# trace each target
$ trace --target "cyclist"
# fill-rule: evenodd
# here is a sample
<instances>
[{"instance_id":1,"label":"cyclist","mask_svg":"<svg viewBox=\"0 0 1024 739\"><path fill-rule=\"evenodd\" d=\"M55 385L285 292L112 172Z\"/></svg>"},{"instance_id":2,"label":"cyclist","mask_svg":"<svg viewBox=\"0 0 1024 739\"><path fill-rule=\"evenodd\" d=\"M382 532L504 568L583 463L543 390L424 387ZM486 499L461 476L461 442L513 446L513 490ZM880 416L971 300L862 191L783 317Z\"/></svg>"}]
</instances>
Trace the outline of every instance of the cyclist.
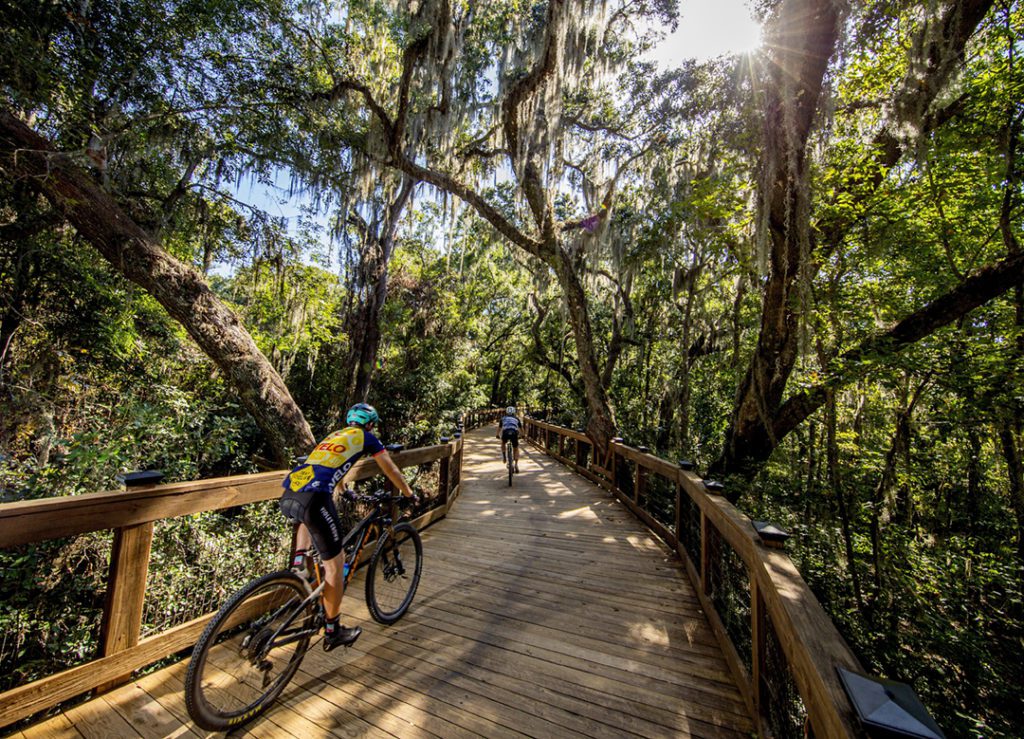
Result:
<instances>
[{"instance_id":1,"label":"cyclist","mask_svg":"<svg viewBox=\"0 0 1024 739\"><path fill-rule=\"evenodd\" d=\"M518 468L519 452L518 446L519 436L519 431L521 424L519 420L515 414L516 410L514 406L510 406L505 409L505 414L499 419L496 437L501 439L503 463L507 463L505 456L505 448L507 440L512 442L514 458L514 468L515 472L519 472Z\"/></svg>"},{"instance_id":2,"label":"cyclist","mask_svg":"<svg viewBox=\"0 0 1024 739\"><path fill-rule=\"evenodd\" d=\"M372 431L379 418L377 411L369 404L359 403L350 408L346 415L347 427L333 433L319 443L304 461L287 475L283 483L285 492L280 500L281 511L289 519L303 523L298 532L293 567L304 568L306 553L312 537L323 561L325 574L323 598L326 619L324 649L330 651L340 645L352 645L362 632L360 626L346 627L339 623L340 609L344 588L344 552L342 547L343 531L333 499L333 491L360 458L366 455L372 456L382 471L403 495L415 499L415 495L383 445Z\"/></svg>"}]
</instances>

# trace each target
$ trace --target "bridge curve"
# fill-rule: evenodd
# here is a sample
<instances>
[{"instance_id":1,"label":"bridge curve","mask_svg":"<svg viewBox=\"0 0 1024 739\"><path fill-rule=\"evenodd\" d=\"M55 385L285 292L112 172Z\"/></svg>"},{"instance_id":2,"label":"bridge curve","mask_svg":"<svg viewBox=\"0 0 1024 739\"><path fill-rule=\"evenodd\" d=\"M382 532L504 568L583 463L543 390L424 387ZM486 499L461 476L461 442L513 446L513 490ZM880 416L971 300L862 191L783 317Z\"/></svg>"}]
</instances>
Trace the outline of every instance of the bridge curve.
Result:
<instances>
[{"instance_id":1,"label":"bridge curve","mask_svg":"<svg viewBox=\"0 0 1024 739\"><path fill-rule=\"evenodd\" d=\"M251 736L628 736L748 737L755 727L680 561L608 493L524 444L519 475L508 488L498 445L487 428L467 435L462 473L464 490L444 521L424 531L424 574L414 606L400 623L388 628L371 622L363 601L359 576L342 606L347 618L364 624L364 634L354 647L340 654L311 650L275 708L245 729ZM147 676L27 729L14 736L204 736L186 717L183 695L184 662Z\"/></svg>"}]
</instances>

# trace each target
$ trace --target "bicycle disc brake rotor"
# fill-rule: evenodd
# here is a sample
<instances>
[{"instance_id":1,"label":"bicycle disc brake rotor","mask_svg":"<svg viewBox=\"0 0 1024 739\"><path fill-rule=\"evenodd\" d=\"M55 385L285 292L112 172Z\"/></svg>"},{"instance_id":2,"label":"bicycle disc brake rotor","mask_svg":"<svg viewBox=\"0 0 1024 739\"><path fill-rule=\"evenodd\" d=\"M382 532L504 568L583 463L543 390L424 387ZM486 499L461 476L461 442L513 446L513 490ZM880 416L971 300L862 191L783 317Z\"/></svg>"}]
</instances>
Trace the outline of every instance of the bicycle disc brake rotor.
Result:
<instances>
[{"instance_id":1,"label":"bicycle disc brake rotor","mask_svg":"<svg viewBox=\"0 0 1024 739\"><path fill-rule=\"evenodd\" d=\"M384 574L385 578L388 582L392 582L398 578L404 575L404 570L399 553L393 550L390 555L385 557L384 566Z\"/></svg>"}]
</instances>

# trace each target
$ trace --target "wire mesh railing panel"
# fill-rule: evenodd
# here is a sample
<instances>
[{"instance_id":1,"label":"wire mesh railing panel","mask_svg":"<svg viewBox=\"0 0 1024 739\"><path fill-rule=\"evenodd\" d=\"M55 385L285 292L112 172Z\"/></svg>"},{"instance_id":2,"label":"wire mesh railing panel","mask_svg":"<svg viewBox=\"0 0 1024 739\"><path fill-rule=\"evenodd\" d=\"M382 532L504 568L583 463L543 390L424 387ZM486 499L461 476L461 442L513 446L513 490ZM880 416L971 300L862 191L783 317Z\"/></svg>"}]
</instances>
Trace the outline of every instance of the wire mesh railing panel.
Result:
<instances>
[{"instance_id":1,"label":"wire mesh railing panel","mask_svg":"<svg viewBox=\"0 0 1024 739\"><path fill-rule=\"evenodd\" d=\"M563 457L569 460L575 460L577 455L577 439L574 437L566 437L564 441L562 451L561 453Z\"/></svg>"},{"instance_id":2,"label":"wire mesh railing panel","mask_svg":"<svg viewBox=\"0 0 1024 739\"><path fill-rule=\"evenodd\" d=\"M591 459L591 446L589 443L582 441L578 441L576 447L576 455L575 459L578 466L584 469L588 469Z\"/></svg>"},{"instance_id":3,"label":"wire mesh railing panel","mask_svg":"<svg viewBox=\"0 0 1024 739\"><path fill-rule=\"evenodd\" d=\"M624 494L629 497L633 496L635 488L634 486L635 474L635 463L623 456L616 453L614 456L614 471L616 487Z\"/></svg>"},{"instance_id":4,"label":"wire mesh railing panel","mask_svg":"<svg viewBox=\"0 0 1024 739\"><path fill-rule=\"evenodd\" d=\"M276 500L261 503L162 520L155 523L144 605L141 637L145 637L160 633L218 609L229 596L254 577L287 566L292 529L280 512Z\"/></svg>"},{"instance_id":5,"label":"wire mesh railing panel","mask_svg":"<svg viewBox=\"0 0 1024 739\"><path fill-rule=\"evenodd\" d=\"M708 594L735 648L749 671L751 667L752 634L751 629L751 604L749 578L745 565L733 549L709 522L706 528L707 544L707 582Z\"/></svg>"},{"instance_id":6,"label":"wire mesh railing panel","mask_svg":"<svg viewBox=\"0 0 1024 739\"><path fill-rule=\"evenodd\" d=\"M98 658L99 638L113 536L109 530L25 545L0 551L0 692L10 689Z\"/></svg>"},{"instance_id":7,"label":"wire mesh railing panel","mask_svg":"<svg viewBox=\"0 0 1024 739\"><path fill-rule=\"evenodd\" d=\"M763 665L760 672L760 687L761 707L772 736L778 739L802 739L813 736L807 718L806 708L799 694L788 663L770 618L766 613L765 617Z\"/></svg>"},{"instance_id":8,"label":"wire mesh railing panel","mask_svg":"<svg viewBox=\"0 0 1024 739\"><path fill-rule=\"evenodd\" d=\"M675 480L670 480L655 472L647 471L644 489L645 497L644 509L657 521L674 533L675 529L676 486Z\"/></svg>"},{"instance_id":9,"label":"wire mesh railing panel","mask_svg":"<svg viewBox=\"0 0 1024 739\"><path fill-rule=\"evenodd\" d=\"M701 515L699 507L689 495L683 494L680 497L680 528L677 534L694 567L699 571L701 564Z\"/></svg>"}]
</instances>

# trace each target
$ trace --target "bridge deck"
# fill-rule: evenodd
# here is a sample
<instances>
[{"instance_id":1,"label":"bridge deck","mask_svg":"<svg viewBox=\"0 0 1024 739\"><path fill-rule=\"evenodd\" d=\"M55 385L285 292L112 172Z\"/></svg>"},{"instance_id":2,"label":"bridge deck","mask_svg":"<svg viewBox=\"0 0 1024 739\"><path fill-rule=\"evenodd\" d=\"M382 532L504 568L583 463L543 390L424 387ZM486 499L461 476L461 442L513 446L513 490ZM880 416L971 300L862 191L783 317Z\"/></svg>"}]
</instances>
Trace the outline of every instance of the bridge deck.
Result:
<instances>
[{"instance_id":1,"label":"bridge deck","mask_svg":"<svg viewBox=\"0 0 1024 739\"><path fill-rule=\"evenodd\" d=\"M426 532L424 574L414 606L399 624L385 628L369 620L358 579L344 606L347 620L362 623L365 633L353 648L327 654L315 647L274 709L239 733L254 736L591 736L618 737L622 735L720 737L750 736L752 723L682 566L629 514L604 492L524 443L519 475L509 489L497 444L484 430L471 434L465 450L464 493L447 519ZM187 718L182 694L185 663L180 663L81 705L14 736L153 737L204 735Z\"/></svg>"}]
</instances>

